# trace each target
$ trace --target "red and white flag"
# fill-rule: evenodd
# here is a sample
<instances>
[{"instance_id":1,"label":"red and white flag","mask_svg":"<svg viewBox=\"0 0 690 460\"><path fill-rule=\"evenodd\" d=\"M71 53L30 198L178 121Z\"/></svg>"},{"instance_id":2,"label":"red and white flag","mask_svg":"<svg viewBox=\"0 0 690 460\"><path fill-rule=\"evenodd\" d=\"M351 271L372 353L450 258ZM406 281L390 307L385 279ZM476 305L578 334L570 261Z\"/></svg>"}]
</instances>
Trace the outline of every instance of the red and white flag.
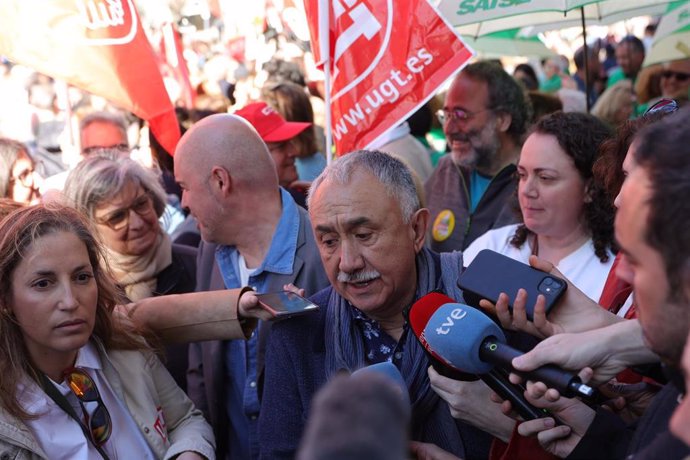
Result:
<instances>
[{"instance_id":1,"label":"red and white flag","mask_svg":"<svg viewBox=\"0 0 690 460\"><path fill-rule=\"evenodd\" d=\"M183 47L181 33L170 23L165 23L161 28L161 36L159 44L159 54L161 61L161 72L164 77L172 78L176 83L179 89L179 99L182 104L189 109L195 108L196 92L192 86L190 80L189 70L183 54Z\"/></svg>"},{"instance_id":2,"label":"red and white flag","mask_svg":"<svg viewBox=\"0 0 690 460\"><path fill-rule=\"evenodd\" d=\"M154 52L142 28L132 0L1 0L0 5L0 53L14 62L26 65L40 72L102 97L148 121L153 134L165 149L172 154L179 139L180 133L173 106L165 89Z\"/></svg>"},{"instance_id":3,"label":"red and white flag","mask_svg":"<svg viewBox=\"0 0 690 460\"><path fill-rule=\"evenodd\" d=\"M340 155L358 149L365 148L377 138L403 121L432 96L444 81L464 66L473 55L450 26L426 0L304 0L316 63L323 65L329 63L332 76L331 101L332 130L336 154ZM327 39L329 47L323 46Z\"/></svg>"}]
</instances>

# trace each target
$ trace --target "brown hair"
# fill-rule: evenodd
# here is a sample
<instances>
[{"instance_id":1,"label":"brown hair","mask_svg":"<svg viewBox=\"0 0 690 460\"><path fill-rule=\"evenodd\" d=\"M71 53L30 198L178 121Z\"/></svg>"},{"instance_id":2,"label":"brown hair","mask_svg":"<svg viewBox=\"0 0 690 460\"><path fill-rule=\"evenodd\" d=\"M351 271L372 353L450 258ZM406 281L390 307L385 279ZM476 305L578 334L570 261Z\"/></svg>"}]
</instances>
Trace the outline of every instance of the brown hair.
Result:
<instances>
[{"instance_id":1,"label":"brown hair","mask_svg":"<svg viewBox=\"0 0 690 460\"><path fill-rule=\"evenodd\" d=\"M59 232L68 232L77 236L85 244L98 290L96 318L91 337L98 338L106 349L146 349L145 344L128 323L122 322L113 317L113 310L116 304L123 303L125 299L117 288L106 268L101 265L101 249L89 224L79 212L71 208L55 204L47 205L41 204L17 210L0 222L0 376L0 403L4 409L14 416L24 419L32 418L19 403L16 392L19 382L26 376L36 379L39 371L34 365L26 347L22 333L11 311L12 299L12 289L11 282L12 274L34 242L47 235Z\"/></svg>"}]
</instances>

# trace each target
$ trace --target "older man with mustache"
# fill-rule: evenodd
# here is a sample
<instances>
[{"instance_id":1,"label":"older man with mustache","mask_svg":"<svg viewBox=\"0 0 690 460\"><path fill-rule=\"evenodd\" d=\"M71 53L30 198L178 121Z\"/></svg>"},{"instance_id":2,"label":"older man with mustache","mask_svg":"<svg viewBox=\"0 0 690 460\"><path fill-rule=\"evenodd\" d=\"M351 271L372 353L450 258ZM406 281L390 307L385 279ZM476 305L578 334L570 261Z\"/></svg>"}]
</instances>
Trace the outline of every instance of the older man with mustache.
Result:
<instances>
[{"instance_id":1,"label":"older man with mustache","mask_svg":"<svg viewBox=\"0 0 690 460\"><path fill-rule=\"evenodd\" d=\"M453 419L447 406L431 389L427 372L429 361L405 320L403 312L420 297L434 290L439 290L454 298L462 298L455 283L463 262L460 253L437 254L424 247L429 213L420 203L411 173L402 162L387 154L375 151L359 151L345 155L329 166L311 186L308 205L315 240L331 286L311 297L322 309L274 325L266 356L265 384L259 426L261 458L294 458L314 393L333 376L343 370L350 371L372 364L389 361L398 368L409 388L413 417L411 439L436 445L463 458L482 458L488 454L489 436Z\"/></svg>"}]
</instances>

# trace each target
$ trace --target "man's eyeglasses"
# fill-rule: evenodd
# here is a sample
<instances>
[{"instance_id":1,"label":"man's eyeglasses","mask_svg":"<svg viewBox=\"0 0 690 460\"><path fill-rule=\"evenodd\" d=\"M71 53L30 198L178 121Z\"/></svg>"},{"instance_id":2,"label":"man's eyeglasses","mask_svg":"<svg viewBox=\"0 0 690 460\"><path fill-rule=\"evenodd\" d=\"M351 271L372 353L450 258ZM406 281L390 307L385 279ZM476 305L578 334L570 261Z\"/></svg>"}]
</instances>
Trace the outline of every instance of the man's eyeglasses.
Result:
<instances>
[{"instance_id":1,"label":"man's eyeglasses","mask_svg":"<svg viewBox=\"0 0 690 460\"><path fill-rule=\"evenodd\" d=\"M669 70L665 70L660 74L662 78L668 79L673 77L679 82L684 82L690 79L690 73L681 72Z\"/></svg>"},{"instance_id":2,"label":"man's eyeglasses","mask_svg":"<svg viewBox=\"0 0 690 460\"><path fill-rule=\"evenodd\" d=\"M123 230L129 223L129 219L130 211L133 211L140 216L146 216L154 210L153 201L150 192L147 192L138 196L129 206L118 209L100 218L95 219L98 224L106 225L115 231Z\"/></svg>"},{"instance_id":3,"label":"man's eyeglasses","mask_svg":"<svg viewBox=\"0 0 690 460\"><path fill-rule=\"evenodd\" d=\"M68 385L79 401L81 406L86 424L90 431L93 442L98 447L102 446L110 437L112 430L112 423L110 415L104 403L101 398L94 381L84 369L75 367L64 372L64 377ZM90 413L86 409L84 404L88 402L93 402L97 403L96 409Z\"/></svg>"},{"instance_id":4,"label":"man's eyeglasses","mask_svg":"<svg viewBox=\"0 0 690 460\"><path fill-rule=\"evenodd\" d=\"M450 121L460 121L464 122L483 112L493 110L489 108L490 109L485 109L475 112L471 112L461 109L450 109L452 110L441 109L436 112L436 116L441 124L442 125Z\"/></svg>"},{"instance_id":5,"label":"man's eyeglasses","mask_svg":"<svg viewBox=\"0 0 690 460\"><path fill-rule=\"evenodd\" d=\"M657 113L669 114L675 112L679 109L678 103L672 99L667 99L665 98L660 100L651 106L644 112L643 116L645 116Z\"/></svg>"},{"instance_id":6,"label":"man's eyeglasses","mask_svg":"<svg viewBox=\"0 0 690 460\"><path fill-rule=\"evenodd\" d=\"M81 152L84 157L96 154L100 155L114 151L125 153L129 153L131 150L128 144L115 144L117 145L105 146L92 146L84 148Z\"/></svg>"}]
</instances>

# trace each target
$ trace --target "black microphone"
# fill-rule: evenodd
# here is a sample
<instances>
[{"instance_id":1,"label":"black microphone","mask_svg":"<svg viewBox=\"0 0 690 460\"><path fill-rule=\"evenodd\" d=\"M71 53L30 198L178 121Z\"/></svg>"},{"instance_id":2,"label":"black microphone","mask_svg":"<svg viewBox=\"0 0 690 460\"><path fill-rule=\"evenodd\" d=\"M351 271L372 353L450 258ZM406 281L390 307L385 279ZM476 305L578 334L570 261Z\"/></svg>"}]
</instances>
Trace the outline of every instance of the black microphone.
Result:
<instances>
[{"instance_id":1,"label":"black microphone","mask_svg":"<svg viewBox=\"0 0 690 460\"><path fill-rule=\"evenodd\" d=\"M430 318L422 334L424 341L434 353L451 366L466 372L482 374L488 372L495 366L508 370L530 380L544 382L548 387L556 389L565 397L580 396L590 399L594 394L594 389L583 383L579 377L554 365L547 365L528 372L517 371L512 366L512 359L524 353L507 345L503 332L491 319L475 308L460 303L447 303L436 310Z\"/></svg>"}]
</instances>

